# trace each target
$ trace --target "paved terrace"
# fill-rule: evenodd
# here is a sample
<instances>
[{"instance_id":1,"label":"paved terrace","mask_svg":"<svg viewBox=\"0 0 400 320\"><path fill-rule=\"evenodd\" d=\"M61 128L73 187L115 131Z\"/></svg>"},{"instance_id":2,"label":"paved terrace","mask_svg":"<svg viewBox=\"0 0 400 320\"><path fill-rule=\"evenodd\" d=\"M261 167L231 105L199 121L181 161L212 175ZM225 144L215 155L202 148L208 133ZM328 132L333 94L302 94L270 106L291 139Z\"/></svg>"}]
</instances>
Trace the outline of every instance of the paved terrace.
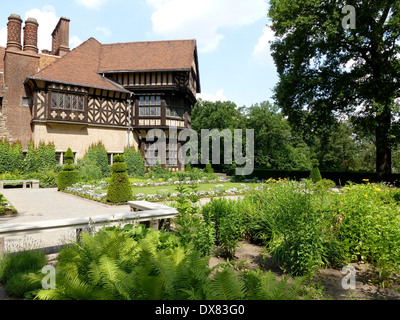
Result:
<instances>
[{"instance_id":1,"label":"paved terrace","mask_svg":"<svg viewBox=\"0 0 400 320\"><path fill-rule=\"evenodd\" d=\"M24 222L42 221L72 218L78 218L93 217L103 215L111 215L119 213L129 213L130 209L129 205L117 206L106 205L67 194L59 192L55 189L5 189L0 191L17 210L18 214L14 216L0 217L0 224L16 224ZM5 241L5 252L15 251L23 249L34 249L40 247L52 247L67 243L75 239L75 229L68 231L49 232L35 235L31 234L24 236L7 237Z\"/></svg>"}]
</instances>

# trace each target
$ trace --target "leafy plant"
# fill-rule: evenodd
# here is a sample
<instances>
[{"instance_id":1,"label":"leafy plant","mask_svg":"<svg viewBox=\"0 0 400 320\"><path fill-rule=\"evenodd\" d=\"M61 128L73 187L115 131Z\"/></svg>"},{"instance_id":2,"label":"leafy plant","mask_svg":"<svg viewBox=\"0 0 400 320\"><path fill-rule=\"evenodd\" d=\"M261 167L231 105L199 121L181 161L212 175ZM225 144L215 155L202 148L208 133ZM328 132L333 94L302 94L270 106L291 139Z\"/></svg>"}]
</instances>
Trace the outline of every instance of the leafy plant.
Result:
<instances>
[{"instance_id":1,"label":"leafy plant","mask_svg":"<svg viewBox=\"0 0 400 320\"><path fill-rule=\"evenodd\" d=\"M125 159L123 155L115 155L114 158L114 163L112 167L112 174L110 182L108 187L106 201L113 203L124 203L132 199L133 195L133 191L132 188L127 171L127 166L125 162L124 163Z\"/></svg>"},{"instance_id":2,"label":"leafy plant","mask_svg":"<svg viewBox=\"0 0 400 320\"><path fill-rule=\"evenodd\" d=\"M319 168L319 164L317 160L315 159L313 160L312 169L310 174L310 178L314 184L322 180L321 174Z\"/></svg>"},{"instance_id":3,"label":"leafy plant","mask_svg":"<svg viewBox=\"0 0 400 320\"><path fill-rule=\"evenodd\" d=\"M233 257L239 240L243 239L245 231L243 215L237 202L233 200L221 199L212 199L212 201L203 206L201 212L206 222L214 224L216 232L216 244L222 247L222 255L229 257Z\"/></svg>"},{"instance_id":4,"label":"leafy plant","mask_svg":"<svg viewBox=\"0 0 400 320\"><path fill-rule=\"evenodd\" d=\"M140 151L141 150L137 150L134 148L126 148L124 154L128 170L128 174L132 176L144 176L146 172L145 163L145 161Z\"/></svg>"},{"instance_id":5,"label":"leafy plant","mask_svg":"<svg viewBox=\"0 0 400 320\"><path fill-rule=\"evenodd\" d=\"M179 213L174 220L177 227L176 233L181 238L183 242L192 244L195 250L199 251L204 255L209 255L212 250L213 250L215 242L215 229L214 224L210 221L206 221L203 216L199 213L199 209L196 204L200 197L195 195L197 189L197 185L190 186L194 193L194 194L190 195L186 186L181 185L176 188L179 195L174 205L177 209Z\"/></svg>"},{"instance_id":6,"label":"leafy plant","mask_svg":"<svg viewBox=\"0 0 400 320\"><path fill-rule=\"evenodd\" d=\"M79 181L79 171L75 170L74 161L74 155L71 149L69 147L68 149L64 156L64 162L65 164L62 171L58 173L58 190L61 191L66 190L64 189L70 186L71 186Z\"/></svg>"}]
</instances>

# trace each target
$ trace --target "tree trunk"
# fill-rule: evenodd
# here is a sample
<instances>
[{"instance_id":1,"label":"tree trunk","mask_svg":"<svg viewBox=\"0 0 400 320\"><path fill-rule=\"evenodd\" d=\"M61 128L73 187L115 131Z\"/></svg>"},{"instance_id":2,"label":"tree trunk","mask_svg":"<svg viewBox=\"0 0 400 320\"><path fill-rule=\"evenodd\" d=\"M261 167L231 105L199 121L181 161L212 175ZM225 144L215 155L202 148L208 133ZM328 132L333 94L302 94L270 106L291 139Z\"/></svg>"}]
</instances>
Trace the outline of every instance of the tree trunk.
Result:
<instances>
[{"instance_id":1,"label":"tree trunk","mask_svg":"<svg viewBox=\"0 0 400 320\"><path fill-rule=\"evenodd\" d=\"M384 173L392 173L392 153L390 139L391 113L389 108L385 108L385 111L381 115L377 116L376 139L376 171Z\"/></svg>"}]
</instances>

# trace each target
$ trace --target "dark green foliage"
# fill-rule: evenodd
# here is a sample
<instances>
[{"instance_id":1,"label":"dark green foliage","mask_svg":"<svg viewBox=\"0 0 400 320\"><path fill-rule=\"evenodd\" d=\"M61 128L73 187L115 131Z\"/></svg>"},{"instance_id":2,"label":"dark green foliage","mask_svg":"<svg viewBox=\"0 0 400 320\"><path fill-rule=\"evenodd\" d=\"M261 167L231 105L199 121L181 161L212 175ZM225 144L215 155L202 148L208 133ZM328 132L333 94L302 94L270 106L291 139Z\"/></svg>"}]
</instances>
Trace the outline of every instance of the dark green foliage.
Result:
<instances>
[{"instance_id":1,"label":"dark green foliage","mask_svg":"<svg viewBox=\"0 0 400 320\"><path fill-rule=\"evenodd\" d=\"M5 172L14 173L20 173L23 171L24 163L23 164L24 159L22 147L20 143L18 142L11 144L6 140L2 140L0 143L0 174Z\"/></svg>"},{"instance_id":2,"label":"dark green foliage","mask_svg":"<svg viewBox=\"0 0 400 320\"><path fill-rule=\"evenodd\" d=\"M205 167L205 172L211 174L209 173L214 173L214 171L212 167L211 163L207 163Z\"/></svg>"},{"instance_id":3,"label":"dark green foliage","mask_svg":"<svg viewBox=\"0 0 400 320\"><path fill-rule=\"evenodd\" d=\"M0 280L2 283L6 283L14 276L20 273L36 272L41 269L47 264L47 260L44 252L40 251L26 251L19 253L6 255L4 258L0 260Z\"/></svg>"},{"instance_id":4,"label":"dark green foliage","mask_svg":"<svg viewBox=\"0 0 400 320\"><path fill-rule=\"evenodd\" d=\"M37 171L38 166L36 160L36 152L33 141L31 140L28 144L28 149L27 154L25 158L24 171L27 173L33 173Z\"/></svg>"},{"instance_id":5,"label":"dark green foliage","mask_svg":"<svg viewBox=\"0 0 400 320\"><path fill-rule=\"evenodd\" d=\"M45 171L53 169L55 169L57 165L55 146L51 143L46 145L44 142L40 142L38 149L36 150L36 154L37 170L41 171Z\"/></svg>"},{"instance_id":6,"label":"dark green foliage","mask_svg":"<svg viewBox=\"0 0 400 320\"><path fill-rule=\"evenodd\" d=\"M104 146L100 141L99 143L91 145L88 150L84 158L86 160L91 164L96 166L99 167L102 173L103 177L109 176L110 171L110 167L108 163L108 157L107 152Z\"/></svg>"},{"instance_id":7,"label":"dark green foliage","mask_svg":"<svg viewBox=\"0 0 400 320\"><path fill-rule=\"evenodd\" d=\"M212 224L215 226L216 240L216 244L222 248L222 255L232 258L234 254L239 241L243 239L245 231L244 221L244 217L236 201L224 199L212 199L211 201L202 207L201 213L204 217L206 223Z\"/></svg>"},{"instance_id":8,"label":"dark green foliage","mask_svg":"<svg viewBox=\"0 0 400 320\"><path fill-rule=\"evenodd\" d=\"M134 148L126 148L124 153L125 159L128 169L128 174L132 176L144 176L146 172L145 163L145 161L140 151L141 150L137 150Z\"/></svg>"},{"instance_id":9,"label":"dark green foliage","mask_svg":"<svg viewBox=\"0 0 400 320\"><path fill-rule=\"evenodd\" d=\"M215 244L215 237L216 237L214 225L211 220L206 221L203 216L199 212L199 208L195 205L199 199L199 197L195 195L190 195L188 188L182 185L177 187L178 199L174 205L177 209L179 213L174 220L177 227L176 233L181 238L184 243L189 243L193 246L195 250L206 256L210 254L214 248ZM197 186L192 185L190 191L195 193L197 190Z\"/></svg>"},{"instance_id":10,"label":"dark green foliage","mask_svg":"<svg viewBox=\"0 0 400 320\"><path fill-rule=\"evenodd\" d=\"M71 149L69 147L68 149L64 156L64 162L65 164L62 171L58 173L58 190L61 191L65 190L67 187L71 186L79 181L79 171L75 170L75 166L73 165L74 161L74 155Z\"/></svg>"},{"instance_id":11,"label":"dark green foliage","mask_svg":"<svg viewBox=\"0 0 400 320\"><path fill-rule=\"evenodd\" d=\"M132 185L131 185L127 171L127 166L125 162L125 157L122 155L114 156L114 163L111 169L112 173L110 182L108 188L106 200L107 202L116 203L124 203L132 199L133 195Z\"/></svg>"},{"instance_id":12,"label":"dark green foliage","mask_svg":"<svg viewBox=\"0 0 400 320\"><path fill-rule=\"evenodd\" d=\"M302 291L299 281L289 284L275 280L269 273L265 274L260 271L237 274L232 268L224 268L213 271L208 265L209 257L203 257L184 243L179 237L172 233L129 226L126 228L107 228L100 230L96 235L83 234L81 242L64 249L59 253L57 271L57 285L55 290L42 290L38 292L37 298L41 300L229 300L252 299L297 299L301 297Z\"/></svg>"},{"instance_id":13,"label":"dark green foliage","mask_svg":"<svg viewBox=\"0 0 400 320\"><path fill-rule=\"evenodd\" d=\"M71 186L79 181L79 171L75 171L77 170L73 171L62 171L58 173L58 190L61 191L65 190L67 187Z\"/></svg>"},{"instance_id":14,"label":"dark green foliage","mask_svg":"<svg viewBox=\"0 0 400 320\"><path fill-rule=\"evenodd\" d=\"M32 272L30 273L19 273L10 278L6 285L6 289L8 294L16 298L23 298L34 295L39 289L42 289L42 280L44 275L39 272L34 273Z\"/></svg>"},{"instance_id":15,"label":"dark green foliage","mask_svg":"<svg viewBox=\"0 0 400 320\"><path fill-rule=\"evenodd\" d=\"M185 166L185 172L191 172L192 170L190 162L188 162Z\"/></svg>"},{"instance_id":16,"label":"dark green foliage","mask_svg":"<svg viewBox=\"0 0 400 320\"><path fill-rule=\"evenodd\" d=\"M319 165L318 161L314 159L313 162L311 171L310 175L310 179L311 179L313 183L316 183L322 180L321 174L319 170Z\"/></svg>"},{"instance_id":17,"label":"dark green foliage","mask_svg":"<svg viewBox=\"0 0 400 320\"><path fill-rule=\"evenodd\" d=\"M64 155L64 163L67 165L73 165L74 163L75 158L73 153L71 149L72 148L68 148L68 149ZM64 171L68 171L70 170L66 170Z\"/></svg>"}]
</instances>

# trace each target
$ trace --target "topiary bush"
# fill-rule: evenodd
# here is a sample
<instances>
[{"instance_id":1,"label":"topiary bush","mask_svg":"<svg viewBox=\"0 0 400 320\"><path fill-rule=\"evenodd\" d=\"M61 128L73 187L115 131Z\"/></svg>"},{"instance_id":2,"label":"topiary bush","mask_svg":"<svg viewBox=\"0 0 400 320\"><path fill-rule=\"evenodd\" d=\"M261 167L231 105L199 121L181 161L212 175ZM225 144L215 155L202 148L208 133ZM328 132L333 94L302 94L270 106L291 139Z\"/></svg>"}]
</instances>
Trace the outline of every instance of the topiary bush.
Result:
<instances>
[{"instance_id":1,"label":"topiary bush","mask_svg":"<svg viewBox=\"0 0 400 320\"><path fill-rule=\"evenodd\" d=\"M132 188L127 171L127 166L125 162L125 157L122 155L117 155L113 157L114 163L111 169L112 170L112 174L110 182L108 188L106 200L107 202L116 203L125 203L133 198L133 192Z\"/></svg>"},{"instance_id":2,"label":"topiary bush","mask_svg":"<svg viewBox=\"0 0 400 320\"><path fill-rule=\"evenodd\" d=\"M79 181L79 171L75 170L75 166L73 165L74 161L74 155L71 149L69 147L68 149L64 156L64 162L65 164L62 171L58 174L58 191L62 191L66 189L66 187L71 186Z\"/></svg>"},{"instance_id":3,"label":"topiary bush","mask_svg":"<svg viewBox=\"0 0 400 320\"><path fill-rule=\"evenodd\" d=\"M313 161L313 167L310 174L310 178L314 184L322 180L321 174L319 168L319 164L317 160L315 158Z\"/></svg>"}]
</instances>

